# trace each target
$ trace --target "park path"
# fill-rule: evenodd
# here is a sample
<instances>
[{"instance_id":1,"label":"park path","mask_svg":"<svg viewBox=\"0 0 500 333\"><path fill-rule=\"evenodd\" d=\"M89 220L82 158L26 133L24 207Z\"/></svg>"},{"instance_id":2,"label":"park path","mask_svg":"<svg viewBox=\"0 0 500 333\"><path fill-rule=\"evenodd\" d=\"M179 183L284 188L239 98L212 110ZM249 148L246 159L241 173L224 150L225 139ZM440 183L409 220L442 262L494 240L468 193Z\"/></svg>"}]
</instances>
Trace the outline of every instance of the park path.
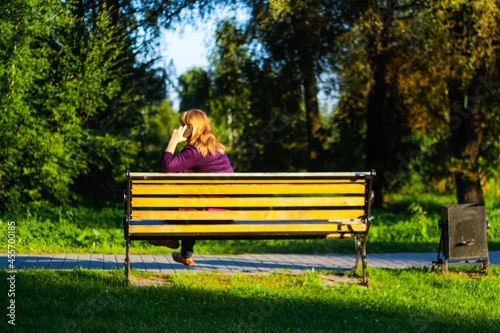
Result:
<instances>
[{"instance_id":1,"label":"park path","mask_svg":"<svg viewBox=\"0 0 500 333\"><path fill-rule=\"evenodd\" d=\"M286 271L292 273L300 273L313 270L332 270L339 271L352 269L355 263L355 256L331 254L323 255L279 254L248 254L227 256L217 255L195 255L196 264L190 267L175 263L170 255L131 255L131 269L136 270L167 274L207 272L236 273L265 273ZM17 254L15 258L15 269L50 269L69 270L79 267L89 269L99 269L104 270L123 269L125 255L82 254ZM368 266L374 268L393 268L430 267L437 257L437 253L400 253L398 254L369 254L368 259ZM500 251L490 251L490 264L500 265ZM7 254L0 254L0 269L10 270Z\"/></svg>"}]
</instances>

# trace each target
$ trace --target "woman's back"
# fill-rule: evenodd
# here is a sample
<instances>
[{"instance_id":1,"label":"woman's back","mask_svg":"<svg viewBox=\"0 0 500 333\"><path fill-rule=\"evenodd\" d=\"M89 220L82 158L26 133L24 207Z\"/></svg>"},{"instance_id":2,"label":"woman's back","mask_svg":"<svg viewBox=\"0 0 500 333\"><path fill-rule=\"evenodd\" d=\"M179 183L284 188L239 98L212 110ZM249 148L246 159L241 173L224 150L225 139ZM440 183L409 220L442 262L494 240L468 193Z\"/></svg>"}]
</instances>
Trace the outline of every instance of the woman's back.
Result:
<instances>
[{"instance_id":1,"label":"woman's back","mask_svg":"<svg viewBox=\"0 0 500 333\"><path fill-rule=\"evenodd\" d=\"M166 150L162 156L160 162L160 172L167 173L191 173L232 173L234 172L227 155L216 150L213 156L209 152L206 156L202 156L194 145L189 144L176 156Z\"/></svg>"}]
</instances>

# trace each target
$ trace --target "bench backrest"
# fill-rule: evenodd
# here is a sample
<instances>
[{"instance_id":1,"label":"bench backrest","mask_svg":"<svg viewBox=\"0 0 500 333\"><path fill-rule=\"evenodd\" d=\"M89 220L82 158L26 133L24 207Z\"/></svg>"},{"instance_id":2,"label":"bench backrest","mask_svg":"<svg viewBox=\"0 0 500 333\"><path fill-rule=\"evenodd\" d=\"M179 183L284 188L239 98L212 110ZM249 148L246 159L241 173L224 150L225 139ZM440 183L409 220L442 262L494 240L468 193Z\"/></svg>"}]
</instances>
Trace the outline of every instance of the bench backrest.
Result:
<instances>
[{"instance_id":1,"label":"bench backrest","mask_svg":"<svg viewBox=\"0 0 500 333\"><path fill-rule=\"evenodd\" d=\"M131 222L162 221L166 223L197 223L257 220L262 221L312 221L310 220L368 222L370 218L370 205L371 187L374 171L369 172L335 173L225 173L199 174L128 173L127 178L128 184L125 199L127 224Z\"/></svg>"}]
</instances>

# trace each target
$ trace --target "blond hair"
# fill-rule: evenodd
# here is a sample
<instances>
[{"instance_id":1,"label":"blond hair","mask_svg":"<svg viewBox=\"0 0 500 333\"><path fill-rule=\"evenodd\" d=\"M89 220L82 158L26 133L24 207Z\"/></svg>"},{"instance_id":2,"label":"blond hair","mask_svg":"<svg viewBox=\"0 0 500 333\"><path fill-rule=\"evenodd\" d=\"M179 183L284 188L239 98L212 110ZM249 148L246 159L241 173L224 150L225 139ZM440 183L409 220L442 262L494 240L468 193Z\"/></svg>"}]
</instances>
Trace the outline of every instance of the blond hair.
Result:
<instances>
[{"instance_id":1,"label":"blond hair","mask_svg":"<svg viewBox=\"0 0 500 333\"><path fill-rule=\"evenodd\" d=\"M211 132L207 116L203 111L197 109L193 109L188 111L183 112L180 119L183 126L188 125L192 126L192 132L191 136L187 138L187 143L195 146L200 154L204 157L206 156L208 152L214 157L217 149L222 155L225 151L225 147L217 141L215 137Z\"/></svg>"}]
</instances>

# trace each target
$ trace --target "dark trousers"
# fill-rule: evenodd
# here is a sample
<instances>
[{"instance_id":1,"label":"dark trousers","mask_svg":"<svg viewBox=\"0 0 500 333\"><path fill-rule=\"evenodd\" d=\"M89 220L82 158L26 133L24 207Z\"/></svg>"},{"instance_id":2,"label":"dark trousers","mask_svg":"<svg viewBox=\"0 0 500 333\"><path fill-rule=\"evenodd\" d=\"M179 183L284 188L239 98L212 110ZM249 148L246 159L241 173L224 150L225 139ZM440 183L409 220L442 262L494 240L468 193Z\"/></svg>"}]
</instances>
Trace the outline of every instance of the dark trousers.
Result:
<instances>
[{"instance_id":1,"label":"dark trousers","mask_svg":"<svg viewBox=\"0 0 500 333\"><path fill-rule=\"evenodd\" d=\"M191 258L193 255L193 248L195 244L196 241L194 240L189 240L183 239L181 245L181 255L185 258Z\"/></svg>"}]
</instances>

